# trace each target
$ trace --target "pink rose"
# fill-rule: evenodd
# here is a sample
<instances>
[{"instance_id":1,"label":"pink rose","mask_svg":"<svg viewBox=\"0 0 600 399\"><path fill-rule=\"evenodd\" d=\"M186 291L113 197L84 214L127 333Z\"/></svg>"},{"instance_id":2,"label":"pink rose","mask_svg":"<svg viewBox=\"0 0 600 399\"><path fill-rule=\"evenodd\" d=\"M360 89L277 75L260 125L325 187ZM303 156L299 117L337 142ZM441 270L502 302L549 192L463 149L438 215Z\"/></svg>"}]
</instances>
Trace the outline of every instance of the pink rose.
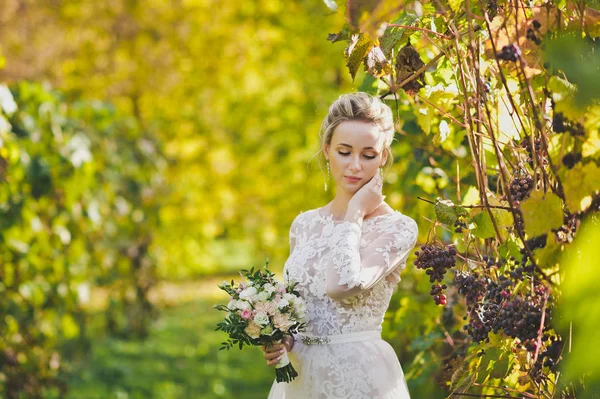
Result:
<instances>
[{"instance_id":1,"label":"pink rose","mask_svg":"<svg viewBox=\"0 0 600 399\"><path fill-rule=\"evenodd\" d=\"M246 309L241 312L241 317L245 320L249 319L251 316L251 311L247 309Z\"/></svg>"}]
</instances>

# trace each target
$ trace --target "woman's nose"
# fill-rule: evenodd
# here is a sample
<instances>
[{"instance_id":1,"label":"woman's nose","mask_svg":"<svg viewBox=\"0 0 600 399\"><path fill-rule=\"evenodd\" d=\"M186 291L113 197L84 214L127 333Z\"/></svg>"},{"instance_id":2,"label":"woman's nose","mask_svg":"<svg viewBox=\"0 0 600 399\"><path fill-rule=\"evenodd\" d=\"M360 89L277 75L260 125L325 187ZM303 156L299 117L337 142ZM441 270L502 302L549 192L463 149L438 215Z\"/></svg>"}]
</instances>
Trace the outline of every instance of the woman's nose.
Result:
<instances>
[{"instance_id":1,"label":"woman's nose","mask_svg":"<svg viewBox=\"0 0 600 399\"><path fill-rule=\"evenodd\" d=\"M358 158L353 158L350 163L350 168L352 171L356 171L360 170L360 162Z\"/></svg>"}]
</instances>

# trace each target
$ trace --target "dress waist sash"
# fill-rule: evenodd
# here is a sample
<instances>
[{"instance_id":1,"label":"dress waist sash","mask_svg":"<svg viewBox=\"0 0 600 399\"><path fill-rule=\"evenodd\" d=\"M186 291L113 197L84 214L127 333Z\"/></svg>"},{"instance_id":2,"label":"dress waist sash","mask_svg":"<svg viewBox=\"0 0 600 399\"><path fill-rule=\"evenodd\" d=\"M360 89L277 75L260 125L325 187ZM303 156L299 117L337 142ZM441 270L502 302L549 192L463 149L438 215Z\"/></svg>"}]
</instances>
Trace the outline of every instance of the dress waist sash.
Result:
<instances>
[{"instance_id":1,"label":"dress waist sash","mask_svg":"<svg viewBox=\"0 0 600 399\"><path fill-rule=\"evenodd\" d=\"M318 336L302 333L295 334L295 338L301 340L304 344L309 345L318 344L316 345L332 344L352 342L381 339L381 331L361 331L359 332L355 332L336 335L330 335Z\"/></svg>"}]
</instances>

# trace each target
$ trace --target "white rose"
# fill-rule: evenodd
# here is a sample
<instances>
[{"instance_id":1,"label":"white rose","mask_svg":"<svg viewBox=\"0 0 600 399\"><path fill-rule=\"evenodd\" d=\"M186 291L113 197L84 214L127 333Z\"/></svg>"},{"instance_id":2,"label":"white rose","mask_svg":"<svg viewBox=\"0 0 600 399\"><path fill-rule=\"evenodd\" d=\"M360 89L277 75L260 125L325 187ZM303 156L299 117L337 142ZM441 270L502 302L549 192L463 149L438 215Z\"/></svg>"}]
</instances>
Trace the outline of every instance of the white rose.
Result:
<instances>
[{"instance_id":1,"label":"white rose","mask_svg":"<svg viewBox=\"0 0 600 399\"><path fill-rule=\"evenodd\" d=\"M246 301L241 300L237 300L239 301L236 301L236 305L237 309L242 310L251 310L251 304Z\"/></svg>"},{"instance_id":2,"label":"white rose","mask_svg":"<svg viewBox=\"0 0 600 399\"><path fill-rule=\"evenodd\" d=\"M268 292L263 291L259 293L258 292L257 299L262 302L267 301L270 295Z\"/></svg>"},{"instance_id":3,"label":"white rose","mask_svg":"<svg viewBox=\"0 0 600 399\"><path fill-rule=\"evenodd\" d=\"M255 287L250 287L245 289L239 294L240 299L246 299L253 296L257 294L257 291Z\"/></svg>"},{"instance_id":4,"label":"white rose","mask_svg":"<svg viewBox=\"0 0 600 399\"><path fill-rule=\"evenodd\" d=\"M263 286L263 290L269 293L271 293L275 291L275 287L272 284L268 283Z\"/></svg>"},{"instance_id":5,"label":"white rose","mask_svg":"<svg viewBox=\"0 0 600 399\"><path fill-rule=\"evenodd\" d=\"M288 293L287 293L283 295L283 299L285 299L289 302L291 303L295 302L296 296Z\"/></svg>"},{"instance_id":6,"label":"white rose","mask_svg":"<svg viewBox=\"0 0 600 399\"><path fill-rule=\"evenodd\" d=\"M303 318L305 317L306 307L305 303L302 301L297 301L294 307L295 312L299 318Z\"/></svg>"},{"instance_id":7,"label":"white rose","mask_svg":"<svg viewBox=\"0 0 600 399\"><path fill-rule=\"evenodd\" d=\"M281 308L280 309L284 307L289 306L289 302L284 298L282 298L279 302L277 306L279 307L277 308Z\"/></svg>"},{"instance_id":8,"label":"white rose","mask_svg":"<svg viewBox=\"0 0 600 399\"><path fill-rule=\"evenodd\" d=\"M264 326L268 325L270 323L269 316L264 312L261 311L257 312L253 319L253 320L257 325Z\"/></svg>"},{"instance_id":9,"label":"white rose","mask_svg":"<svg viewBox=\"0 0 600 399\"><path fill-rule=\"evenodd\" d=\"M236 303L237 301L233 299L231 299L228 304L227 307L230 310L235 310L236 306Z\"/></svg>"}]
</instances>

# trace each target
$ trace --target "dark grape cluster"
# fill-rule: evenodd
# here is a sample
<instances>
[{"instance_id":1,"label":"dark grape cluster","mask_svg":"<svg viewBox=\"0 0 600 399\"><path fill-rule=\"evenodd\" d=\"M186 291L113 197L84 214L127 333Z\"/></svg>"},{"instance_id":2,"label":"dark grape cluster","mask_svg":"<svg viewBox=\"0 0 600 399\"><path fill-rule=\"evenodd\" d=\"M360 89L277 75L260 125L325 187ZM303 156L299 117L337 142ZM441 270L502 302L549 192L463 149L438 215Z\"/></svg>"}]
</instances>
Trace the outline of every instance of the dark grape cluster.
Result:
<instances>
[{"instance_id":1,"label":"dark grape cluster","mask_svg":"<svg viewBox=\"0 0 600 399\"><path fill-rule=\"evenodd\" d=\"M485 294L485 300L494 303L499 304L511 295L511 291L512 283L508 278L504 276L500 276L498 281L491 281Z\"/></svg>"},{"instance_id":2,"label":"dark grape cluster","mask_svg":"<svg viewBox=\"0 0 600 399\"><path fill-rule=\"evenodd\" d=\"M530 341L536 339L538 334L542 313L541 307L528 297L516 296L504 302L503 302L498 313L498 317L494 326L494 332L498 332L501 328L509 337L518 338L528 350L532 348Z\"/></svg>"},{"instance_id":3,"label":"dark grape cluster","mask_svg":"<svg viewBox=\"0 0 600 399\"><path fill-rule=\"evenodd\" d=\"M565 120L564 115L560 112L555 112L553 116L553 129L555 133L563 133L567 131L567 125L565 124Z\"/></svg>"},{"instance_id":4,"label":"dark grape cluster","mask_svg":"<svg viewBox=\"0 0 600 399\"><path fill-rule=\"evenodd\" d=\"M467 229L467 224L466 219L465 217L461 215L462 216L458 216L454 223L455 232L457 233L461 233L462 231Z\"/></svg>"},{"instance_id":5,"label":"dark grape cluster","mask_svg":"<svg viewBox=\"0 0 600 399\"><path fill-rule=\"evenodd\" d=\"M436 305L446 305L447 302L447 298L445 294L443 294L443 290L447 288L447 284L440 285L439 283L432 285L430 292L430 294L433 298Z\"/></svg>"},{"instance_id":6,"label":"dark grape cluster","mask_svg":"<svg viewBox=\"0 0 600 399\"><path fill-rule=\"evenodd\" d=\"M564 346L564 342L560 337L554 336L551 337L549 334L544 334L542 338L543 342L548 342L545 347L544 351L540 353L531 373L535 380L539 382L540 380L544 378L542 367L546 367L553 371L555 370L556 366L561 359L561 354Z\"/></svg>"},{"instance_id":7,"label":"dark grape cluster","mask_svg":"<svg viewBox=\"0 0 600 399\"><path fill-rule=\"evenodd\" d=\"M493 267L501 267L504 263L501 257L497 259L493 256L483 255L482 258L485 263L484 268L489 269Z\"/></svg>"},{"instance_id":8,"label":"dark grape cluster","mask_svg":"<svg viewBox=\"0 0 600 399\"><path fill-rule=\"evenodd\" d=\"M500 307L497 304L489 302L481 302L483 303L478 303L469 310L469 323L465 326L463 328L472 339L476 342L480 342L484 341L489 342L489 333L494 330L495 324Z\"/></svg>"},{"instance_id":9,"label":"dark grape cluster","mask_svg":"<svg viewBox=\"0 0 600 399\"><path fill-rule=\"evenodd\" d=\"M513 201L521 202L529 196L534 187L534 182L532 176L526 173L522 173L514 175L510 182L509 188Z\"/></svg>"},{"instance_id":10,"label":"dark grape cluster","mask_svg":"<svg viewBox=\"0 0 600 399\"><path fill-rule=\"evenodd\" d=\"M467 322L462 328L472 341L477 343L490 342L490 334L504 334L515 339L515 351L526 350L532 358L538 353L537 361L530 371L533 378L544 378L544 374L539 371L543 368L554 368L559 361L562 347L559 339L551 338L551 331L553 300L548 287L541 279L531 277L536 270L525 255L519 260L516 256L503 257L485 256L486 267L476 271L455 271L453 281L458 293L466 298L467 312L463 319ZM533 249L544 246L547 235L532 238L527 242ZM542 326L542 316L545 320Z\"/></svg>"},{"instance_id":11,"label":"dark grape cluster","mask_svg":"<svg viewBox=\"0 0 600 399\"><path fill-rule=\"evenodd\" d=\"M528 154L528 158L525 160L528 162L529 166L533 168L533 162L534 154L532 151L529 137L526 137L521 141L520 146L526 150ZM535 153L539 155L540 162L545 166L548 162L541 150L542 148L541 138L534 138L534 145Z\"/></svg>"},{"instance_id":12,"label":"dark grape cluster","mask_svg":"<svg viewBox=\"0 0 600 399\"><path fill-rule=\"evenodd\" d=\"M534 270L533 266L527 263L527 257L522 258L520 266L516 257L512 256L505 260L499 261L492 257L486 257L487 262L491 261L504 267L503 273L495 280L487 276L487 270L482 274L474 272L455 271L454 282L459 294L465 296L467 307L467 315L464 319L469 321L463 328L474 342L487 341L490 332L498 333L502 331L509 336L519 339L519 345L529 351L535 350L544 306L544 300L549 294L548 289L544 284L537 282L532 292L525 292L521 289L517 290ZM544 239L540 236L533 239L532 246L541 245ZM550 321L550 313L546 307L546 320Z\"/></svg>"},{"instance_id":13,"label":"dark grape cluster","mask_svg":"<svg viewBox=\"0 0 600 399\"><path fill-rule=\"evenodd\" d=\"M582 158L582 154L579 152L569 152L563 156L562 161L565 167L569 168L567 169L572 169L576 164L580 162Z\"/></svg>"},{"instance_id":14,"label":"dark grape cluster","mask_svg":"<svg viewBox=\"0 0 600 399\"><path fill-rule=\"evenodd\" d=\"M547 240L547 234L545 234L526 240L527 245L531 251L535 250L536 249L543 248L546 246Z\"/></svg>"},{"instance_id":15,"label":"dark grape cluster","mask_svg":"<svg viewBox=\"0 0 600 399\"><path fill-rule=\"evenodd\" d=\"M501 60L516 62L520 54L520 50L519 47L514 44L510 44L510 45L503 46L501 52L497 54L497 58Z\"/></svg>"},{"instance_id":16,"label":"dark grape cluster","mask_svg":"<svg viewBox=\"0 0 600 399\"><path fill-rule=\"evenodd\" d=\"M556 236L558 242L563 243L572 243L573 239L580 224L580 220L577 215L569 214L564 216L563 225L557 229L552 229Z\"/></svg>"},{"instance_id":17,"label":"dark grape cluster","mask_svg":"<svg viewBox=\"0 0 600 399\"><path fill-rule=\"evenodd\" d=\"M563 113L559 112L554 112L553 119L553 131L556 133L563 133L568 132L575 136L585 136L585 130L582 124L578 122L572 122L565 118Z\"/></svg>"},{"instance_id":18,"label":"dark grape cluster","mask_svg":"<svg viewBox=\"0 0 600 399\"><path fill-rule=\"evenodd\" d=\"M482 299L484 295L490 280L486 277L477 275L479 273L470 273L457 270L454 276L454 282L459 293L465 296L469 308Z\"/></svg>"},{"instance_id":19,"label":"dark grape cluster","mask_svg":"<svg viewBox=\"0 0 600 399\"><path fill-rule=\"evenodd\" d=\"M538 35L542 35L539 29L541 26L540 22L534 19L533 24L533 28L528 29L526 34L526 38L533 41L538 45L542 44L541 43L541 40Z\"/></svg>"},{"instance_id":20,"label":"dark grape cluster","mask_svg":"<svg viewBox=\"0 0 600 399\"><path fill-rule=\"evenodd\" d=\"M452 246L446 249L429 245L424 245L420 247L421 251L422 252L416 251L415 254L417 258L414 263L417 268L426 270L426 274L430 276L430 282L432 283L436 281L441 282L447 270L455 265L456 249Z\"/></svg>"},{"instance_id":21,"label":"dark grape cluster","mask_svg":"<svg viewBox=\"0 0 600 399\"><path fill-rule=\"evenodd\" d=\"M489 14L489 18L492 19L495 17L498 12L499 6L497 0L488 0L486 6L486 10Z\"/></svg>"},{"instance_id":22,"label":"dark grape cluster","mask_svg":"<svg viewBox=\"0 0 600 399\"><path fill-rule=\"evenodd\" d=\"M447 270L455 265L456 261L455 257L457 252L454 246L450 246L446 249L430 245L424 245L420 247L421 251L415 251L417 258L414 263L417 268L426 270L426 274L429 275L429 279L431 283L442 281ZM447 300L445 295L441 291L446 288L446 284L442 285L437 284L432 286L430 293L433 297L435 303L439 305L445 305Z\"/></svg>"}]
</instances>

